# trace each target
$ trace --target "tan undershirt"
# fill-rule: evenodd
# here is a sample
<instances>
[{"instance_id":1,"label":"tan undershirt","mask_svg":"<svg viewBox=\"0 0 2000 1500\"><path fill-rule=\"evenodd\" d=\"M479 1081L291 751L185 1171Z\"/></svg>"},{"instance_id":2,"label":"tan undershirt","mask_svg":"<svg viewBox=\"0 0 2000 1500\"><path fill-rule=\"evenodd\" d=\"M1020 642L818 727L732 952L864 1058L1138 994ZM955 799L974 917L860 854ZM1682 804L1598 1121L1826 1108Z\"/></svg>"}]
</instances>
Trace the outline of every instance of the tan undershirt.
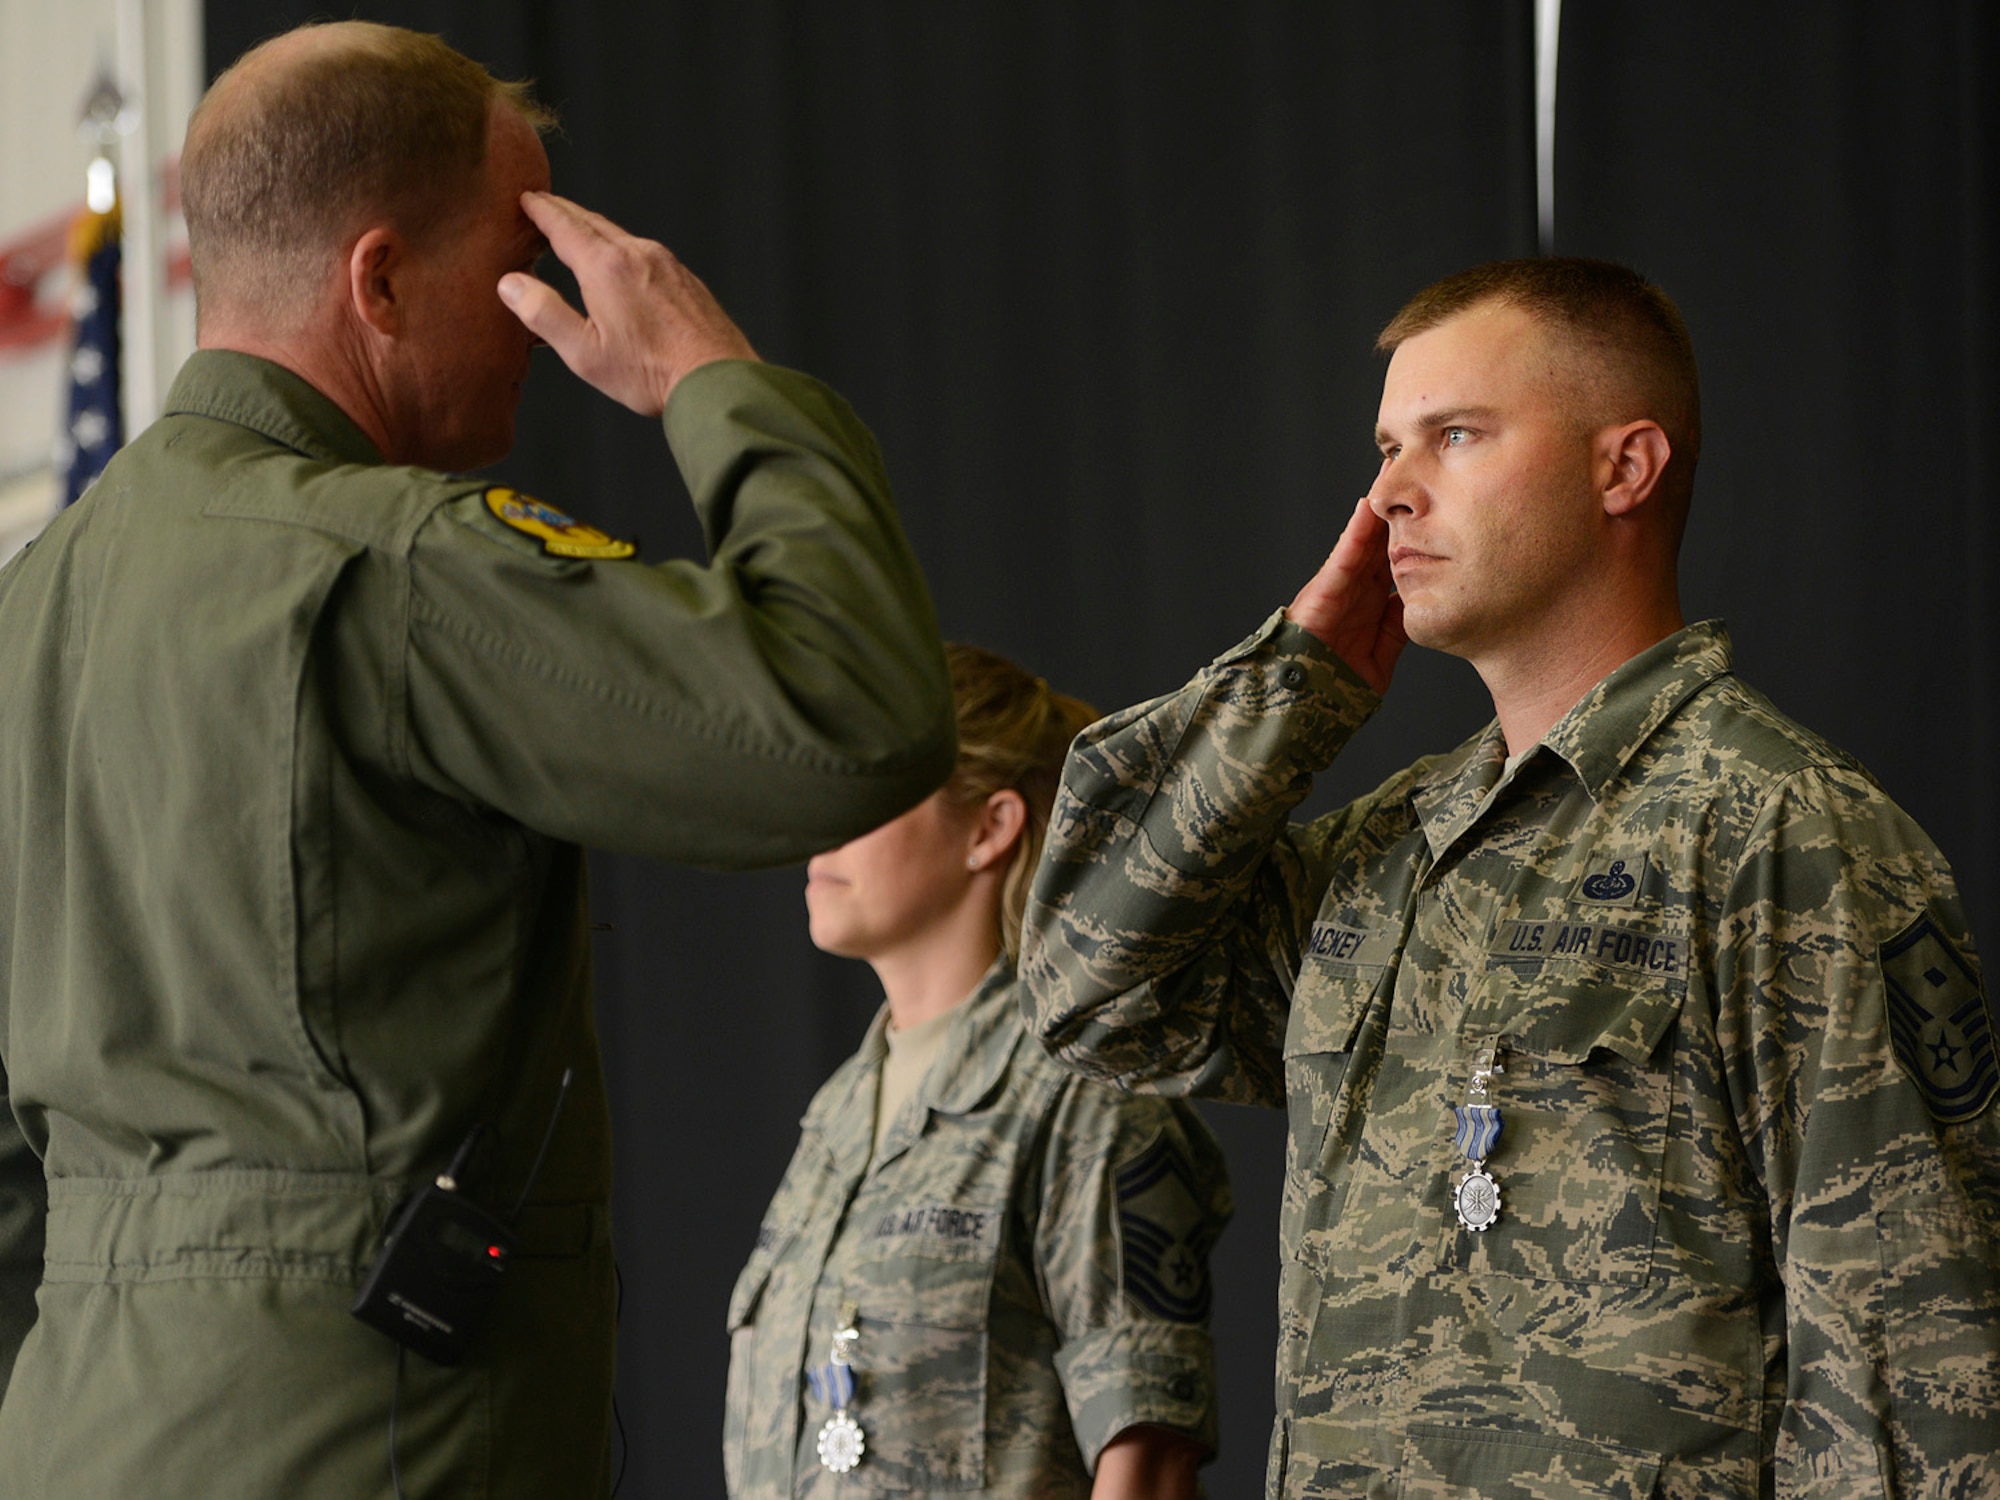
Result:
<instances>
[{"instance_id":1,"label":"tan undershirt","mask_svg":"<svg viewBox=\"0 0 2000 1500\"><path fill-rule=\"evenodd\" d=\"M889 1128L905 1103L915 1093L939 1052L947 1029L955 1012L955 1008L911 1027L900 1029L890 1025L885 1032L888 1054L882 1063L874 1127L873 1150L878 1152Z\"/></svg>"}]
</instances>

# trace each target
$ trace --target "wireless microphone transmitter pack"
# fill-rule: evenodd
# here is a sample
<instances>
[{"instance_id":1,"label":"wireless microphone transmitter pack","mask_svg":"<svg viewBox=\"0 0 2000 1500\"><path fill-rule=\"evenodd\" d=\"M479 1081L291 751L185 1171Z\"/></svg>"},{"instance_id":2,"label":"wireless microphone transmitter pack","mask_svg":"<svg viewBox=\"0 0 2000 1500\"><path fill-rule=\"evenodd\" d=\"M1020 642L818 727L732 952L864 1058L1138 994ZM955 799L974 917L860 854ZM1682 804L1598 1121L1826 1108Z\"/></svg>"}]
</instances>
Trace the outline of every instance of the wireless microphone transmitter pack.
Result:
<instances>
[{"instance_id":1,"label":"wireless microphone transmitter pack","mask_svg":"<svg viewBox=\"0 0 2000 1500\"><path fill-rule=\"evenodd\" d=\"M462 1361L486 1325L517 1237L500 1218L461 1195L449 1174L422 1188L399 1211L352 1307L352 1315L437 1365L454 1366Z\"/></svg>"},{"instance_id":2,"label":"wireless microphone transmitter pack","mask_svg":"<svg viewBox=\"0 0 2000 1500\"><path fill-rule=\"evenodd\" d=\"M518 1243L513 1227L539 1177L575 1072L565 1067L540 1145L510 1215L504 1220L459 1192L459 1181L491 1127L477 1124L461 1145L447 1170L412 1196L396 1213L350 1313L401 1345L439 1365L454 1366L464 1361L488 1322L505 1268Z\"/></svg>"}]
</instances>

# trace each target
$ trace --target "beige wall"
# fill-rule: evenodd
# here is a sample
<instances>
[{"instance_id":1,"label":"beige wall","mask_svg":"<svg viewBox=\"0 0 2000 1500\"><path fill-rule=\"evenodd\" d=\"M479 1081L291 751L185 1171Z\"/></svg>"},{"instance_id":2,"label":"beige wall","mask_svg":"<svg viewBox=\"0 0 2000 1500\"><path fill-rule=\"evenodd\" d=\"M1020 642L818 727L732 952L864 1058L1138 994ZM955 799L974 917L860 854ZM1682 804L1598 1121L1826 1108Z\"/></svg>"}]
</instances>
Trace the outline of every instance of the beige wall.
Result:
<instances>
[{"instance_id":1,"label":"beige wall","mask_svg":"<svg viewBox=\"0 0 2000 1500\"><path fill-rule=\"evenodd\" d=\"M129 102L143 104L155 185L159 162L177 154L186 118L199 95L202 77L201 0L0 0L0 244L80 203L90 149L76 125L101 60L108 61ZM10 555L45 521L54 503L54 476L48 464L66 394L63 347L56 345L33 351L0 350L0 560ZM158 295L153 318L155 352L150 371L133 369L132 352L145 341L127 328L127 432L148 420L158 395L193 345L193 299L184 290ZM177 219L158 230L160 258L181 238ZM134 285L135 267L126 267L128 319L145 300ZM130 221L135 162L127 159L120 175Z\"/></svg>"}]
</instances>

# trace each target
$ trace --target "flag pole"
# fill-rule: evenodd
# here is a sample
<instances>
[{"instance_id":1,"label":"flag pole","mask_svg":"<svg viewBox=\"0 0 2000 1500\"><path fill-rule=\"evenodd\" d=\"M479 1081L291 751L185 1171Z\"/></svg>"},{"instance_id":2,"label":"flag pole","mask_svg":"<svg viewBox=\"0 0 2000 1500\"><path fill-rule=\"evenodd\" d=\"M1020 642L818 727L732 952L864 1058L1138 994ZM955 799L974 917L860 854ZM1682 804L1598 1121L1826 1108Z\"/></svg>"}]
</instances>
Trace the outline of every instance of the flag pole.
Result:
<instances>
[{"instance_id":1,"label":"flag pole","mask_svg":"<svg viewBox=\"0 0 2000 1500\"><path fill-rule=\"evenodd\" d=\"M72 504L83 495L124 439L121 369L126 365L120 338L123 297L121 211L114 151L131 114L107 64L102 63L79 117L79 128L93 150L86 174L86 203L70 230L70 256L76 280L71 294L71 347L67 370L66 422L58 440L62 505Z\"/></svg>"},{"instance_id":2,"label":"flag pole","mask_svg":"<svg viewBox=\"0 0 2000 1500\"><path fill-rule=\"evenodd\" d=\"M131 93L119 123L122 133L124 269L123 336L124 414L128 433L140 432L158 416L160 404L159 309L163 300L161 203L151 133L152 113L148 68L149 0L118 0L114 54L118 74Z\"/></svg>"},{"instance_id":3,"label":"flag pole","mask_svg":"<svg viewBox=\"0 0 2000 1500\"><path fill-rule=\"evenodd\" d=\"M1534 0L1535 63L1537 225L1539 252L1545 256L1555 253L1555 178L1556 98L1561 0Z\"/></svg>"}]
</instances>

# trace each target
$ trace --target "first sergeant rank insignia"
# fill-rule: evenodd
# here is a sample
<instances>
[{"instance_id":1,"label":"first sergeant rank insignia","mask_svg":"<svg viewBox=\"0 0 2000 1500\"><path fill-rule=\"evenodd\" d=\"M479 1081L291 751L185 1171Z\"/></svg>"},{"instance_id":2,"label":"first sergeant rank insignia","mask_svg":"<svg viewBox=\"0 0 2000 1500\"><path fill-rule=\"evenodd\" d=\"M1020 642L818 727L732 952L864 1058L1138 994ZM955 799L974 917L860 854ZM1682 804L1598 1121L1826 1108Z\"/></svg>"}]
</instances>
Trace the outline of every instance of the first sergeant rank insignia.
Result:
<instances>
[{"instance_id":1,"label":"first sergeant rank insignia","mask_svg":"<svg viewBox=\"0 0 2000 1500\"><path fill-rule=\"evenodd\" d=\"M489 511L505 525L540 542L546 555L576 559L619 560L633 557L638 549L630 542L617 539L542 502L502 486L488 489L484 498Z\"/></svg>"},{"instance_id":2,"label":"first sergeant rank insignia","mask_svg":"<svg viewBox=\"0 0 2000 1500\"><path fill-rule=\"evenodd\" d=\"M1880 949L1880 964L1887 992L1891 1040L1897 1058L1918 1089L1930 1114L1945 1125L1961 1124L1982 1115L2000 1091L2000 1063L1987 1004L1976 972L1926 911Z\"/></svg>"}]
</instances>

